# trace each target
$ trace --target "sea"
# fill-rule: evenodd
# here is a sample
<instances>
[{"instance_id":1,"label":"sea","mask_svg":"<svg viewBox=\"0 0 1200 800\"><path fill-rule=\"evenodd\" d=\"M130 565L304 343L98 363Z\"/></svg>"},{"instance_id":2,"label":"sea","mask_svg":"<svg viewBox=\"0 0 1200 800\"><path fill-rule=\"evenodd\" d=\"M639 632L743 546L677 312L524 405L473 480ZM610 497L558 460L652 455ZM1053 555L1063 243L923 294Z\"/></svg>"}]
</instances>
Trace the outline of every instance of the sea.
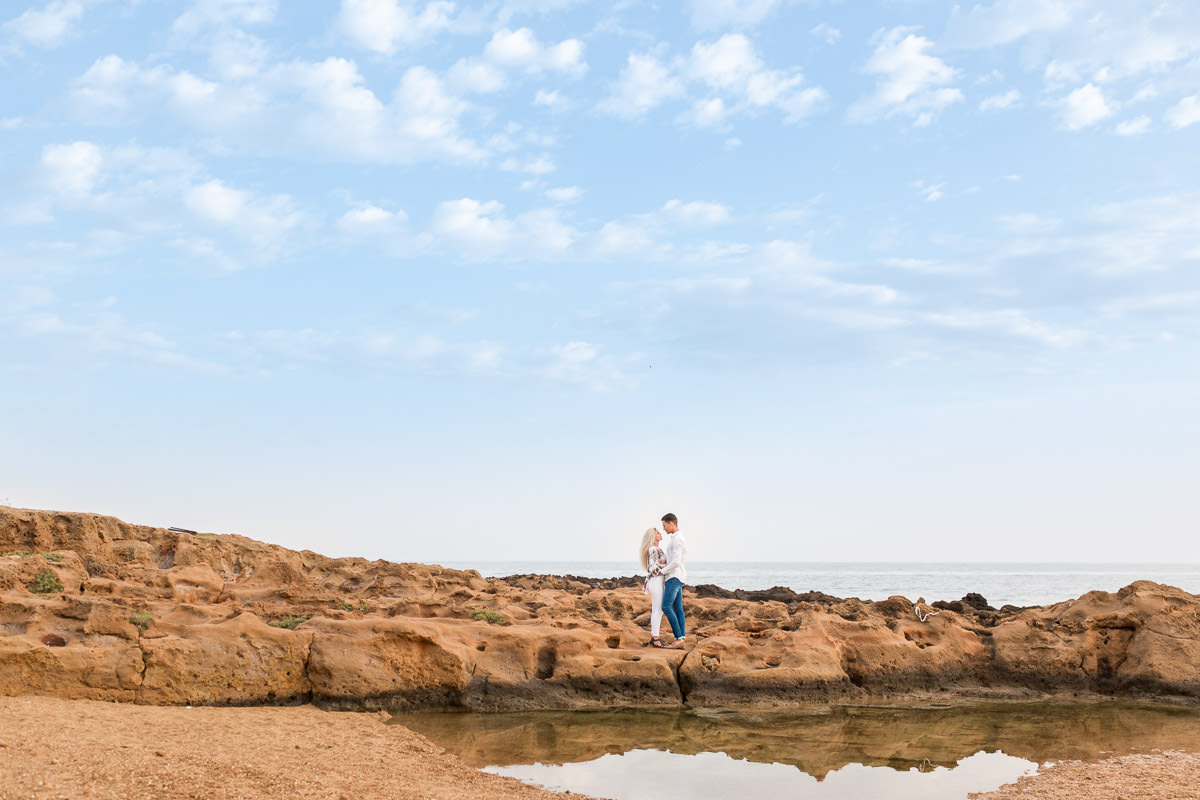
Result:
<instances>
[{"instance_id":1,"label":"sea","mask_svg":"<svg viewBox=\"0 0 1200 800\"><path fill-rule=\"evenodd\" d=\"M727 589L760 590L780 586L800 592L814 590L838 597L879 601L898 594L914 601L958 600L968 593L979 593L994 607L1046 605L1075 598L1094 590L1113 592L1138 580L1150 580L1200 594L1200 563L1005 563L853 562L788 563L784 562L688 562L688 585L715 584ZM448 567L478 570L484 577L501 577L518 574L574 575L598 579L639 574L629 562L452 561L443 563Z\"/></svg>"}]
</instances>

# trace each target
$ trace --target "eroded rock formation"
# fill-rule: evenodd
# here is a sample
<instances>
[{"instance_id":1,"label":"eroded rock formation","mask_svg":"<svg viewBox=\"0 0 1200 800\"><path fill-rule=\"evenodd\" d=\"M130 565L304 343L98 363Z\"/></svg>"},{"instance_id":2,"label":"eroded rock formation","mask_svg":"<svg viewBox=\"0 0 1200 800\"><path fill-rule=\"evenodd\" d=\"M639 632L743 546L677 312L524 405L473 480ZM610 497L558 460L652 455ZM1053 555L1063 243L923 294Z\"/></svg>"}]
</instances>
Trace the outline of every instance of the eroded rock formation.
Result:
<instances>
[{"instance_id":1,"label":"eroded rock formation","mask_svg":"<svg viewBox=\"0 0 1200 800\"><path fill-rule=\"evenodd\" d=\"M328 708L362 709L460 706L487 709L780 705L891 696L1028 697L1075 694L1167 697L1190 703L1200 700L1200 597L1142 580L1114 594L1095 592L1049 607L991 610L969 596L928 617L903 596L872 602L778 589L751 593L705 587L684 597L697 642L689 651L646 648L649 601L632 579L591 580L566 576L521 576L486 580L477 573L424 565L321 557L231 535L197 534L133 525L105 516L0 508L0 694L32 693L156 704L278 704L310 701Z\"/></svg>"}]
</instances>

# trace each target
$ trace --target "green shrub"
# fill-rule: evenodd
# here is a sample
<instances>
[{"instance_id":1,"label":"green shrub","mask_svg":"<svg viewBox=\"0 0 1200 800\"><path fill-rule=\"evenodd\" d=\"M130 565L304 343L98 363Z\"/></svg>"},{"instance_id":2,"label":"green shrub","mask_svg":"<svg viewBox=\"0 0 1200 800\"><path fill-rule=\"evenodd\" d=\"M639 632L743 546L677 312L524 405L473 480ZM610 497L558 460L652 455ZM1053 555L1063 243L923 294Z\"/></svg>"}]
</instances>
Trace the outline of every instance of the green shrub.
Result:
<instances>
[{"instance_id":1,"label":"green shrub","mask_svg":"<svg viewBox=\"0 0 1200 800\"><path fill-rule=\"evenodd\" d=\"M140 610L133 610L130 615L129 621L143 633L153 624L154 620L153 616L148 611Z\"/></svg>"},{"instance_id":2,"label":"green shrub","mask_svg":"<svg viewBox=\"0 0 1200 800\"><path fill-rule=\"evenodd\" d=\"M363 613L368 613L371 609L369 605L365 603L357 605L343 602L337 606L338 610L349 611L355 611Z\"/></svg>"},{"instance_id":3,"label":"green shrub","mask_svg":"<svg viewBox=\"0 0 1200 800\"><path fill-rule=\"evenodd\" d=\"M32 554L27 551L9 551L4 554L5 557L9 556L26 557Z\"/></svg>"},{"instance_id":4,"label":"green shrub","mask_svg":"<svg viewBox=\"0 0 1200 800\"><path fill-rule=\"evenodd\" d=\"M65 556L61 553L57 552L51 552L43 554L43 555L46 560L53 563L58 563L62 562Z\"/></svg>"},{"instance_id":5,"label":"green shrub","mask_svg":"<svg viewBox=\"0 0 1200 800\"><path fill-rule=\"evenodd\" d=\"M62 583L56 575L52 571L46 570L37 575L31 588L31 591L36 594L47 594L61 592L64 587Z\"/></svg>"},{"instance_id":6,"label":"green shrub","mask_svg":"<svg viewBox=\"0 0 1200 800\"><path fill-rule=\"evenodd\" d=\"M286 616L279 619L268 622L270 626L279 628L294 629L311 618L308 614L301 616Z\"/></svg>"},{"instance_id":7,"label":"green shrub","mask_svg":"<svg viewBox=\"0 0 1200 800\"><path fill-rule=\"evenodd\" d=\"M482 609L478 609L471 612L470 618L474 620L486 621L490 624L509 624L503 615L493 610Z\"/></svg>"}]
</instances>

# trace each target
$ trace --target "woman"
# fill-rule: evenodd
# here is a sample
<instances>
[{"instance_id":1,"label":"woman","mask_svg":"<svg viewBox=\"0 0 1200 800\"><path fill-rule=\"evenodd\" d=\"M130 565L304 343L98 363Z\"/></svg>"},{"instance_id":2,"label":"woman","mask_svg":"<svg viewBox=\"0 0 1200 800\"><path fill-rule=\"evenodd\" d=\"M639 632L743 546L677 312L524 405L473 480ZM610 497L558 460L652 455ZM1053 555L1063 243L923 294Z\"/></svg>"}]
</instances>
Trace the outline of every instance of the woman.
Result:
<instances>
[{"instance_id":1,"label":"woman","mask_svg":"<svg viewBox=\"0 0 1200 800\"><path fill-rule=\"evenodd\" d=\"M662 535L656 528L646 529L640 548L640 559L643 567L647 572L643 590L651 595L652 605L650 626L652 635L651 646L661 648L665 647L659 636L662 611L662 602L664 587L663 571L667 564L666 554L659 546Z\"/></svg>"}]
</instances>

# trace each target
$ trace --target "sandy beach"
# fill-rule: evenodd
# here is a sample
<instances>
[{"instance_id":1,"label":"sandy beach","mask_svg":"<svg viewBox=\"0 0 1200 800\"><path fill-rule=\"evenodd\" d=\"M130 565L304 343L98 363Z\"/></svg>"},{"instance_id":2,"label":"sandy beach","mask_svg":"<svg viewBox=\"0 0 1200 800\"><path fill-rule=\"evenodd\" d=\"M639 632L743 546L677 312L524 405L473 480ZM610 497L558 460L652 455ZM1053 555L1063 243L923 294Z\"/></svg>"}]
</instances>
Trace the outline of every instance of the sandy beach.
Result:
<instances>
[{"instance_id":1,"label":"sandy beach","mask_svg":"<svg viewBox=\"0 0 1200 800\"><path fill-rule=\"evenodd\" d=\"M140 800L359 800L382 797L390 800L465 799L526 800L583 796L545 792L512 779L478 772L402 726L385 724L386 713L323 712L312 706L227 708L207 707L163 707L27 696L0 698L0 799L75 800L79 798Z\"/></svg>"},{"instance_id":2,"label":"sandy beach","mask_svg":"<svg viewBox=\"0 0 1200 800\"><path fill-rule=\"evenodd\" d=\"M1153 754L1137 754L1107 759L1097 763L1074 761L1060 763L992 792L968 795L973 800L1104 800L1195 800L1200 797L1200 755L1173 751Z\"/></svg>"}]
</instances>

